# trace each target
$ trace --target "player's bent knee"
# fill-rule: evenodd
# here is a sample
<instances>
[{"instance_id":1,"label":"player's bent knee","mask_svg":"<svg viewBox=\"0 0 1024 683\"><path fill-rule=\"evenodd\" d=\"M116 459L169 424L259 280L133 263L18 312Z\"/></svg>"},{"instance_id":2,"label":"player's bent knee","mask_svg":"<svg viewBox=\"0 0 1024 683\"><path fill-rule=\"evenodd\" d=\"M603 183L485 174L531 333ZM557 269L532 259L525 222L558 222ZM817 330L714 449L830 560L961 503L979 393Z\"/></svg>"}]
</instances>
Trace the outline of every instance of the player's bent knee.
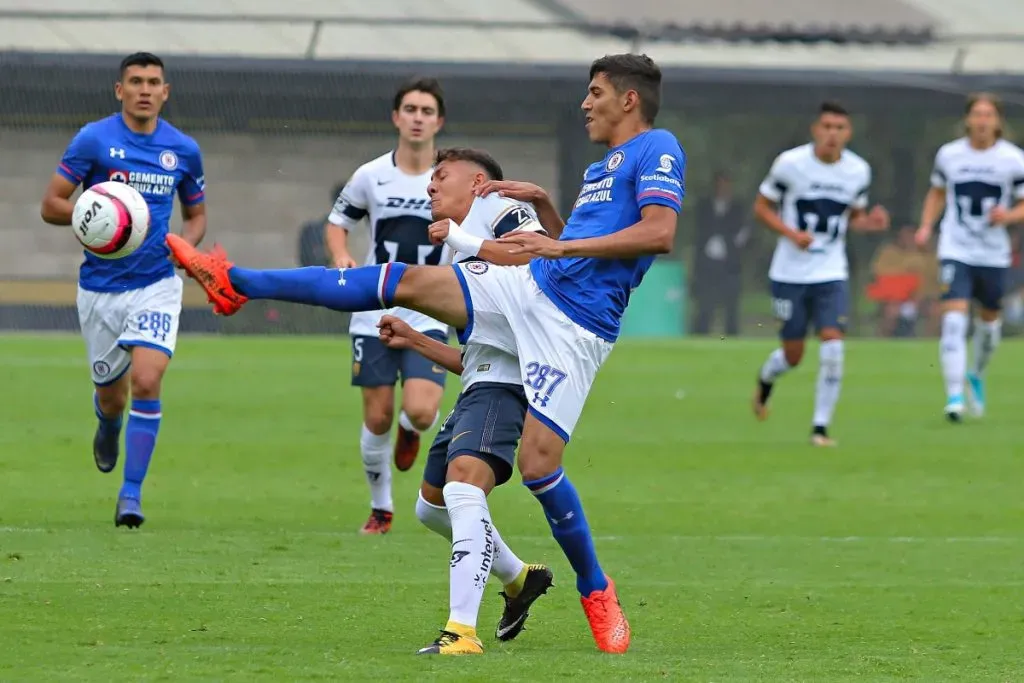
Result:
<instances>
[{"instance_id":1,"label":"player's bent knee","mask_svg":"<svg viewBox=\"0 0 1024 683\"><path fill-rule=\"evenodd\" d=\"M825 328L821 330L819 337L822 342L840 340L844 338L844 335L842 330L838 328Z\"/></svg>"},{"instance_id":2,"label":"player's bent knee","mask_svg":"<svg viewBox=\"0 0 1024 683\"><path fill-rule=\"evenodd\" d=\"M989 323L999 320L1001 316L1001 311L996 309L981 308L979 311L979 316L982 321Z\"/></svg>"},{"instance_id":3,"label":"player's bent knee","mask_svg":"<svg viewBox=\"0 0 1024 683\"><path fill-rule=\"evenodd\" d=\"M443 489L434 486L425 481L422 481L420 489L420 495L424 500L432 505L439 507L444 507L445 503L443 495Z\"/></svg>"},{"instance_id":4,"label":"player's bent knee","mask_svg":"<svg viewBox=\"0 0 1024 683\"><path fill-rule=\"evenodd\" d=\"M519 471L524 481L532 481L543 478L555 472L561 466L565 443L560 436L530 414L527 418L522 440L517 460Z\"/></svg>"},{"instance_id":5,"label":"player's bent knee","mask_svg":"<svg viewBox=\"0 0 1024 683\"><path fill-rule=\"evenodd\" d=\"M119 381L108 386L96 387L96 392L99 405L102 412L106 415L111 415L123 413L127 404L128 390L127 376L124 377L125 381Z\"/></svg>"},{"instance_id":6,"label":"player's bent knee","mask_svg":"<svg viewBox=\"0 0 1024 683\"><path fill-rule=\"evenodd\" d=\"M493 489L496 483L496 475L490 464L483 459L474 455L467 454L457 456L449 462L446 477L447 482L457 482L469 484L477 487L488 493Z\"/></svg>"},{"instance_id":7,"label":"player's bent knee","mask_svg":"<svg viewBox=\"0 0 1024 683\"><path fill-rule=\"evenodd\" d=\"M785 358L790 367L795 368L801 363L804 354L805 344L803 340L786 340L782 345Z\"/></svg>"}]
</instances>

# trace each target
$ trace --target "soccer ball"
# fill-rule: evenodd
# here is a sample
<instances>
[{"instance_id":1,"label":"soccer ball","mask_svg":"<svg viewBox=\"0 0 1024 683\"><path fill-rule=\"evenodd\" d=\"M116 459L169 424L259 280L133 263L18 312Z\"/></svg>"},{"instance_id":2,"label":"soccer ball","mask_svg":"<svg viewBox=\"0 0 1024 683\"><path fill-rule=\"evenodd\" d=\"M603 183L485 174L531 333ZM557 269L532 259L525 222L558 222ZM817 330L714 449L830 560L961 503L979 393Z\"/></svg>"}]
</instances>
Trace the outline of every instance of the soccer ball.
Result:
<instances>
[{"instance_id":1,"label":"soccer ball","mask_svg":"<svg viewBox=\"0 0 1024 683\"><path fill-rule=\"evenodd\" d=\"M128 184L114 181L110 181L97 184L85 190L75 204L71 223L75 236L87 251L105 259L120 259L132 253L143 243L149 228L150 220L149 209L142 195Z\"/></svg>"}]
</instances>

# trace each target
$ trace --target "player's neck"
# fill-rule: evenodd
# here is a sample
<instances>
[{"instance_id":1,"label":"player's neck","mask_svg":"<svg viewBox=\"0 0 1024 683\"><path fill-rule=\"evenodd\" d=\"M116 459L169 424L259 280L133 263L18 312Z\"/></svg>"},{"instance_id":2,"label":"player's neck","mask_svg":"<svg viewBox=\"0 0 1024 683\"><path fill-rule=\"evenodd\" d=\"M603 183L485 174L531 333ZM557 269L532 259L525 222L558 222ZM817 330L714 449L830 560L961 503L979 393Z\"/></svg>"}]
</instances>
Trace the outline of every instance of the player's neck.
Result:
<instances>
[{"instance_id":1,"label":"player's neck","mask_svg":"<svg viewBox=\"0 0 1024 683\"><path fill-rule=\"evenodd\" d=\"M816 147L814 149L814 154L817 159L823 163L828 164L834 164L840 160L842 153L842 149L832 154L820 148Z\"/></svg>"},{"instance_id":2,"label":"player's neck","mask_svg":"<svg viewBox=\"0 0 1024 683\"><path fill-rule=\"evenodd\" d=\"M122 112L121 117L126 127L133 132L139 134L148 135L154 133L158 125L158 117L154 117L141 121L130 116Z\"/></svg>"},{"instance_id":3,"label":"player's neck","mask_svg":"<svg viewBox=\"0 0 1024 683\"><path fill-rule=\"evenodd\" d=\"M413 146L400 141L395 151L395 164L403 172L410 175L422 175L430 170L434 162L435 151L432 143L421 146Z\"/></svg>"},{"instance_id":4,"label":"player's neck","mask_svg":"<svg viewBox=\"0 0 1024 683\"><path fill-rule=\"evenodd\" d=\"M968 138L969 145L974 149L980 151L984 151L989 149L995 145L998 139L999 138L984 138L978 139L972 138Z\"/></svg>"},{"instance_id":5,"label":"player's neck","mask_svg":"<svg viewBox=\"0 0 1024 683\"><path fill-rule=\"evenodd\" d=\"M628 142L639 135L648 131L652 128L649 124L637 121L638 122L623 123L622 127L614 131L607 142L609 148L613 148L618 147Z\"/></svg>"}]
</instances>

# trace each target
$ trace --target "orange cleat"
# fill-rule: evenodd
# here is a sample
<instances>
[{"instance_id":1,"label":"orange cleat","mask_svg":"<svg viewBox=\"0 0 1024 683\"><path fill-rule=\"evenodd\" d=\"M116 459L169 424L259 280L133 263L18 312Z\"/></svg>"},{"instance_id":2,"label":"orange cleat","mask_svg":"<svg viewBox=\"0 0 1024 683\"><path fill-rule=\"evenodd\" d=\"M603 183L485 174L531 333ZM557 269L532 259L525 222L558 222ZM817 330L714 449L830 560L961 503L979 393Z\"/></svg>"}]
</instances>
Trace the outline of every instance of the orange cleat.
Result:
<instances>
[{"instance_id":1,"label":"orange cleat","mask_svg":"<svg viewBox=\"0 0 1024 683\"><path fill-rule=\"evenodd\" d=\"M593 591L589 596L581 597L581 603L589 623L595 642L601 651L614 654L622 654L626 652L630 644L631 633L629 624L619 602L614 583L607 577L608 585L605 590Z\"/></svg>"},{"instance_id":2,"label":"orange cleat","mask_svg":"<svg viewBox=\"0 0 1024 683\"><path fill-rule=\"evenodd\" d=\"M373 509L370 516L364 526L360 529L360 533L364 535L382 535L388 533L391 527L393 517L393 513L388 511L383 510Z\"/></svg>"},{"instance_id":3,"label":"orange cleat","mask_svg":"<svg viewBox=\"0 0 1024 683\"><path fill-rule=\"evenodd\" d=\"M173 257L177 261L190 277L200 284L207 294L209 302L214 305L214 312L220 315L229 316L238 312L248 299L236 291L230 281L228 271L233 265L227 258L226 252L216 244L208 253L203 253L177 235L167 234L166 241Z\"/></svg>"},{"instance_id":4,"label":"orange cleat","mask_svg":"<svg viewBox=\"0 0 1024 683\"><path fill-rule=\"evenodd\" d=\"M417 458L420 445L420 437L419 433L406 429L399 425L397 432L397 437L394 452L394 460L396 468L400 471L408 471L413 465Z\"/></svg>"}]
</instances>

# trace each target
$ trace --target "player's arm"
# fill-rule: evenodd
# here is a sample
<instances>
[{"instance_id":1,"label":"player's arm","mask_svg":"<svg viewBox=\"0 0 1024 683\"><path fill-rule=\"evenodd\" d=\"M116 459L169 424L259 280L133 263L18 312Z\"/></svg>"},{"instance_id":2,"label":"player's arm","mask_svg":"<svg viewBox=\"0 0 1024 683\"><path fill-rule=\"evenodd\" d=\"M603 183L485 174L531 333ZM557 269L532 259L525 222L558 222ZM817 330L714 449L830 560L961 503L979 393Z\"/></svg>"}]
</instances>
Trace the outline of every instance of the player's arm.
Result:
<instances>
[{"instance_id":1,"label":"player's arm","mask_svg":"<svg viewBox=\"0 0 1024 683\"><path fill-rule=\"evenodd\" d=\"M553 203L547 191L535 184L521 181L497 180L490 180L483 183L476 189L475 194L482 197L497 192L499 196L531 204L536 212L540 224L549 237L557 240L560 236L565 224Z\"/></svg>"},{"instance_id":2,"label":"player's arm","mask_svg":"<svg viewBox=\"0 0 1024 683\"><path fill-rule=\"evenodd\" d=\"M93 164L95 143L89 127L82 128L70 142L60 162L45 191L41 206L41 217L47 223L55 225L70 225L75 204L70 199L79 185L89 176Z\"/></svg>"},{"instance_id":3,"label":"player's arm","mask_svg":"<svg viewBox=\"0 0 1024 683\"><path fill-rule=\"evenodd\" d=\"M205 175L203 161L200 149L197 144L193 144L193 148L189 151L184 175L178 187L178 198L181 205L181 213L183 221L182 238L194 246L198 246L205 236L207 228L207 216L205 204Z\"/></svg>"},{"instance_id":4,"label":"player's arm","mask_svg":"<svg viewBox=\"0 0 1024 683\"><path fill-rule=\"evenodd\" d=\"M346 184L336 199L325 225L324 234L325 247L334 266L338 268L349 268L357 265L350 253L348 245L348 232L368 215L365 174L359 169Z\"/></svg>"},{"instance_id":5,"label":"player's arm","mask_svg":"<svg viewBox=\"0 0 1024 683\"><path fill-rule=\"evenodd\" d=\"M205 236L207 228L207 216L205 202L193 204L182 204L182 217L183 221L182 234L182 238L194 246L198 246L202 241Z\"/></svg>"},{"instance_id":6,"label":"player's arm","mask_svg":"<svg viewBox=\"0 0 1024 683\"><path fill-rule=\"evenodd\" d=\"M402 350L407 349L415 351L431 361L458 375L464 373L461 351L414 329L404 321L394 316L384 315L377 325L381 342L389 348Z\"/></svg>"},{"instance_id":7,"label":"player's arm","mask_svg":"<svg viewBox=\"0 0 1024 683\"><path fill-rule=\"evenodd\" d=\"M877 205L868 211L868 193L870 185L870 171L868 171L863 188L857 194L851 206L849 221L850 228L858 232L884 232L890 227L890 216L884 207Z\"/></svg>"},{"instance_id":8,"label":"player's arm","mask_svg":"<svg viewBox=\"0 0 1024 683\"><path fill-rule=\"evenodd\" d=\"M926 244L931 240L934 227L944 211L946 200L946 176L943 167L943 152L941 148L936 156L930 179L930 187L924 199L918 229L915 235L915 240L920 247Z\"/></svg>"},{"instance_id":9,"label":"player's arm","mask_svg":"<svg viewBox=\"0 0 1024 683\"><path fill-rule=\"evenodd\" d=\"M605 236L573 240L551 241L557 245L562 245L560 257L573 257L619 259L627 259L645 256L670 253L674 244L678 213L676 209L658 204L653 204L642 207L640 221L624 229Z\"/></svg>"},{"instance_id":10,"label":"player's arm","mask_svg":"<svg viewBox=\"0 0 1024 683\"><path fill-rule=\"evenodd\" d=\"M543 235L546 231L530 211L523 207L509 205L492 223L489 230L495 239L484 239L471 234L452 220L446 219L432 224L429 229L431 241L436 244L443 240L453 251L472 256L496 265L506 266L525 265L534 257L528 254L514 253L515 246L498 240L504 236L514 233L534 233Z\"/></svg>"},{"instance_id":11,"label":"player's arm","mask_svg":"<svg viewBox=\"0 0 1024 683\"><path fill-rule=\"evenodd\" d=\"M754 202L753 213L756 219L769 230L784 238L789 240L802 249L809 247L813 241L813 237L807 233L795 229L784 222L779 211L779 206L785 193L789 190L790 182L788 167L785 156L779 155L774 161L767 175L760 185Z\"/></svg>"},{"instance_id":12,"label":"player's arm","mask_svg":"<svg viewBox=\"0 0 1024 683\"><path fill-rule=\"evenodd\" d=\"M1017 169L1016 174L1011 181L1011 199L1016 202L1010 210L997 205L992 211L989 218L994 226L1007 226L1024 223L1024 163L1022 163L1021 168Z\"/></svg>"}]
</instances>

